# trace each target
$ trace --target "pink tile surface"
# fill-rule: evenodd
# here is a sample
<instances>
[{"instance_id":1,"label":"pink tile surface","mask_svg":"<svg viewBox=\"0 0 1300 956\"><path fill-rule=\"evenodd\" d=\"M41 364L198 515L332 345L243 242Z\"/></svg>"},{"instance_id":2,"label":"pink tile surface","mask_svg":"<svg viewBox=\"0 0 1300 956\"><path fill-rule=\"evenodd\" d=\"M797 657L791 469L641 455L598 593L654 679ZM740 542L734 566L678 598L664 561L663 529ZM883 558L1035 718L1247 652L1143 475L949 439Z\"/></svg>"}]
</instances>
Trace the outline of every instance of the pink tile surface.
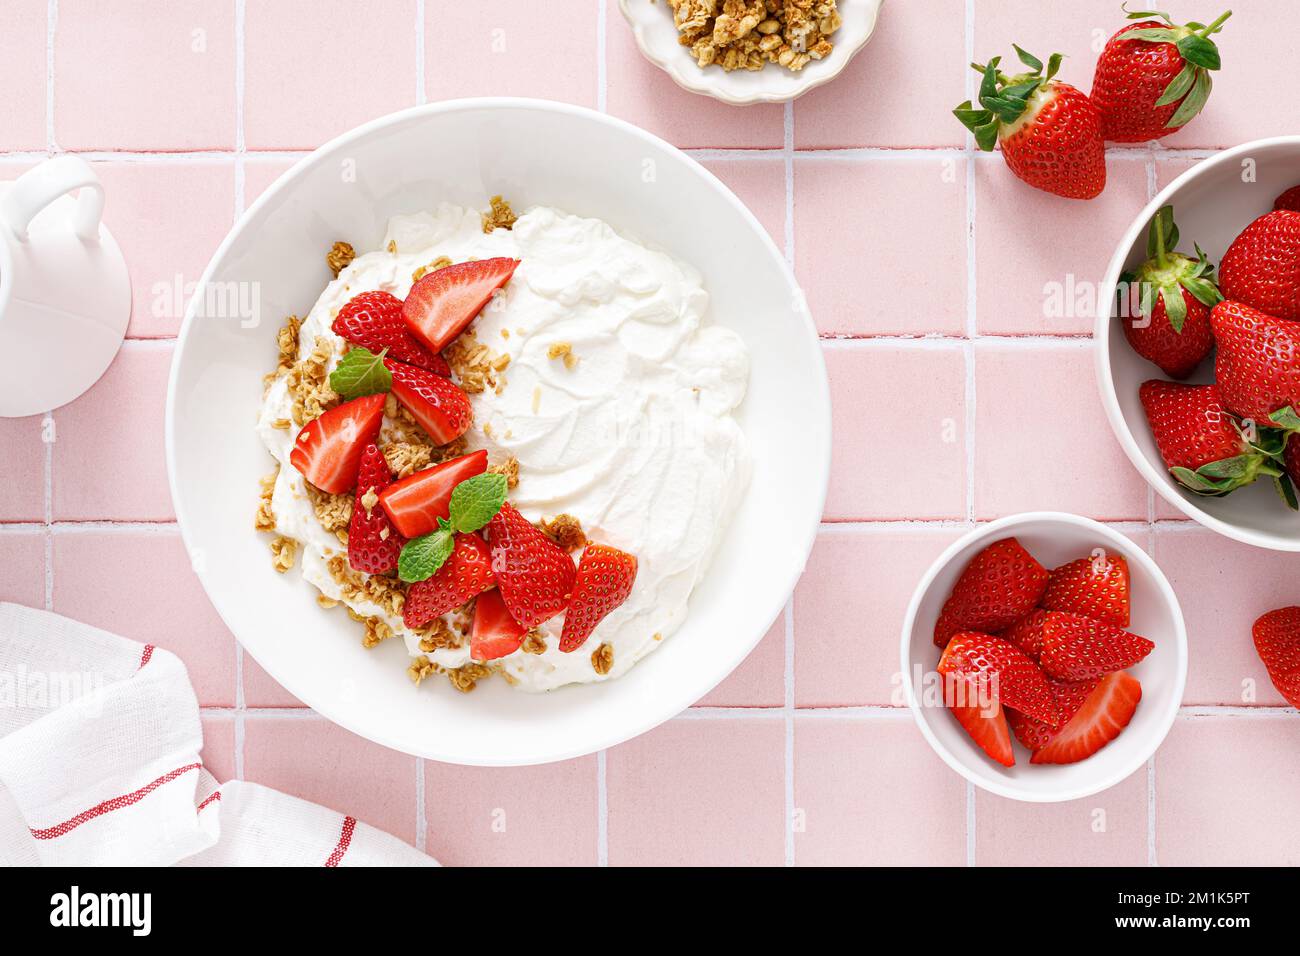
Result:
<instances>
[{"instance_id":1,"label":"pink tile surface","mask_svg":"<svg viewBox=\"0 0 1300 956\"><path fill-rule=\"evenodd\" d=\"M785 163L779 159L751 159L742 160L712 159L704 161L703 165L733 191L766 229L779 250L784 250L786 213L785 202Z\"/></svg>"},{"instance_id":2,"label":"pink tile surface","mask_svg":"<svg viewBox=\"0 0 1300 956\"><path fill-rule=\"evenodd\" d=\"M899 639L906 607L918 579L941 552L960 532L935 529L911 532L873 531L846 528L824 531L820 534L794 598L795 635L795 702L800 707L852 706L865 704L902 706L899 678Z\"/></svg>"},{"instance_id":3,"label":"pink tile surface","mask_svg":"<svg viewBox=\"0 0 1300 956\"><path fill-rule=\"evenodd\" d=\"M1138 158L1110 158L1107 186L1102 196L1087 203L1060 198L1028 188L1012 175L999 155L987 155L976 160L976 247L978 332L988 335L1027 334L1091 334L1094 326L1097 291L1119 237L1148 200L1146 164ZM1023 254L1032 248L1032 258ZM1070 242L1059 240L1069 234Z\"/></svg>"},{"instance_id":4,"label":"pink tile surface","mask_svg":"<svg viewBox=\"0 0 1300 956\"><path fill-rule=\"evenodd\" d=\"M668 140L679 147L781 147L784 134L783 108L779 105L757 104L738 110L707 97L682 90L663 72L641 56L629 29L625 25L616 0L607 0L607 111Z\"/></svg>"},{"instance_id":5,"label":"pink tile surface","mask_svg":"<svg viewBox=\"0 0 1300 956\"><path fill-rule=\"evenodd\" d=\"M1156 758L1156 852L1162 866L1265 865L1300 865L1300 820L1295 812L1295 795L1300 788L1300 721L1292 715L1267 717L1205 716L1179 718Z\"/></svg>"},{"instance_id":6,"label":"pink tile surface","mask_svg":"<svg viewBox=\"0 0 1300 956\"><path fill-rule=\"evenodd\" d=\"M0 33L0 62L5 63L6 75L4 92L0 99L0 150L44 150L47 141L46 118L47 83L46 70L47 0L11 0L4 10L4 29Z\"/></svg>"},{"instance_id":7,"label":"pink tile surface","mask_svg":"<svg viewBox=\"0 0 1300 956\"><path fill-rule=\"evenodd\" d=\"M1175 589L1184 613L1189 640L1189 672L1184 698L1186 704L1285 705L1285 701L1273 686L1255 650L1251 630L1254 621L1268 610L1300 603L1300 591L1295 584L1296 555L1262 550L1223 539L1198 527L1194 529L1158 532L1155 556Z\"/></svg>"},{"instance_id":8,"label":"pink tile surface","mask_svg":"<svg viewBox=\"0 0 1300 956\"><path fill-rule=\"evenodd\" d=\"M236 138L234 5L191 0L172 0L165 4L136 0L107 4L92 0L60 0L55 38L55 136L64 149L196 150L234 147Z\"/></svg>"},{"instance_id":9,"label":"pink tile surface","mask_svg":"<svg viewBox=\"0 0 1300 956\"><path fill-rule=\"evenodd\" d=\"M0 568L4 569L0 577L0 601L17 603L39 608L44 606L45 586L45 534L40 531L11 531L0 533Z\"/></svg>"},{"instance_id":10,"label":"pink tile surface","mask_svg":"<svg viewBox=\"0 0 1300 956\"><path fill-rule=\"evenodd\" d=\"M416 104L416 46L412 34L416 18L416 0L381 0L367 4L362 16L348 0L246 0L245 20L244 131L248 149L314 148L334 136L372 118Z\"/></svg>"},{"instance_id":11,"label":"pink tile surface","mask_svg":"<svg viewBox=\"0 0 1300 956\"><path fill-rule=\"evenodd\" d=\"M796 864L818 866L871 865L962 865L966 855L965 825L966 785L924 744L909 714L901 713L886 719L864 720L800 717L795 722L794 783L794 852Z\"/></svg>"},{"instance_id":12,"label":"pink tile surface","mask_svg":"<svg viewBox=\"0 0 1300 956\"><path fill-rule=\"evenodd\" d=\"M4 454L0 456L0 489L4 489L0 497L0 521L38 521L44 519L44 476L47 441L50 436L48 420L42 415L16 419L0 418L0 447L4 447Z\"/></svg>"},{"instance_id":13,"label":"pink tile surface","mask_svg":"<svg viewBox=\"0 0 1300 956\"><path fill-rule=\"evenodd\" d=\"M784 854L784 722L773 718L743 719L677 719L607 752L608 848L610 865L780 865Z\"/></svg>"},{"instance_id":14,"label":"pink tile surface","mask_svg":"<svg viewBox=\"0 0 1300 956\"><path fill-rule=\"evenodd\" d=\"M977 789L975 807L977 825L975 864L982 866L1140 866L1148 862L1148 800L1147 771L1144 767L1111 789L1085 799L1053 804L1035 804L1009 800Z\"/></svg>"},{"instance_id":15,"label":"pink tile surface","mask_svg":"<svg viewBox=\"0 0 1300 956\"><path fill-rule=\"evenodd\" d=\"M424 28L426 93L430 101L469 96L502 95L537 97L592 107L597 106L597 20L594 15L596 0L571 1L564 7L527 0L500 0L489 5L470 3L434 3Z\"/></svg>"},{"instance_id":16,"label":"pink tile surface","mask_svg":"<svg viewBox=\"0 0 1300 956\"><path fill-rule=\"evenodd\" d=\"M127 347L119 354L107 372L91 390L53 415L56 428L53 450L53 512L56 520L116 519L169 520L174 516L167 482L163 443L163 426L166 385L172 351L170 347Z\"/></svg>"},{"instance_id":17,"label":"pink tile surface","mask_svg":"<svg viewBox=\"0 0 1300 956\"><path fill-rule=\"evenodd\" d=\"M950 111L962 101L966 70L963 35L958 30L938 30L935 25L964 19L964 0L908 0L883 11L874 36L835 82L802 96L795 104L795 147L802 149L865 147L930 147L963 145L965 131ZM903 85L898 79L924 70L926 82ZM845 97L859 105L854 110L843 109Z\"/></svg>"},{"instance_id":18,"label":"pink tile surface","mask_svg":"<svg viewBox=\"0 0 1300 956\"><path fill-rule=\"evenodd\" d=\"M185 664L201 705L232 706L235 702L235 642L203 592L176 528L164 527L154 531L55 531L53 545L54 611L138 641L166 648L179 656Z\"/></svg>"},{"instance_id":19,"label":"pink tile surface","mask_svg":"<svg viewBox=\"0 0 1300 956\"><path fill-rule=\"evenodd\" d=\"M966 453L965 448L965 359L959 347L927 348L839 345L824 349L831 384L834 436L832 471L825 512L829 520L876 518L953 518L965 516ZM928 386L926 402L914 401L913 390L921 380ZM885 454L893 463L888 477L877 474Z\"/></svg>"},{"instance_id":20,"label":"pink tile surface","mask_svg":"<svg viewBox=\"0 0 1300 956\"><path fill-rule=\"evenodd\" d=\"M177 335L191 291L234 220L234 165L232 161L171 163L141 162L95 163L95 169L109 195L105 218L129 263L133 301L128 336L153 338ZM178 209L186 210L185 216L177 216Z\"/></svg>"},{"instance_id":21,"label":"pink tile surface","mask_svg":"<svg viewBox=\"0 0 1300 956\"><path fill-rule=\"evenodd\" d=\"M285 716L249 716L245 719L244 778L352 815L413 845L416 838L417 759L372 744L316 716L304 713Z\"/></svg>"},{"instance_id":22,"label":"pink tile surface","mask_svg":"<svg viewBox=\"0 0 1300 956\"><path fill-rule=\"evenodd\" d=\"M976 428L975 501L977 517L988 518L1030 510L1066 510L1104 519L1146 519L1148 490L1116 442L1097 398L1091 349L1080 346L1021 346L982 344L976 347Z\"/></svg>"},{"instance_id":23,"label":"pink tile surface","mask_svg":"<svg viewBox=\"0 0 1300 956\"><path fill-rule=\"evenodd\" d=\"M1023 187L994 155L971 159L951 110L976 80L965 66L968 29L975 58L1012 57L1012 39L1038 54L1066 52L1065 78L1088 90L1098 45L1123 24L1118 0L909 0L886 3L877 36L839 80L791 105L737 109L682 91L640 56L614 0L569 0L558 19L551 4L512 0L487 5L439 0L202 2L9 0L0 29L0 59L9 69L0 108L0 180L12 179L46 149L48 101L59 149L90 150L108 189L107 221L127 252L135 297L130 336L164 341L130 343L98 386L54 416L51 437L38 417L0 422L0 599L43 606L48 574L55 610L180 653L204 705L205 761L221 779L242 775L356 815L454 864L786 863L800 864L962 862L985 864L1144 864L1152 853L1146 772L1086 801L1035 808L976 793L968 834L966 785L937 759L893 696L899 622L918 577L967 520L1051 507L1116 521L1153 549L1183 602L1192 650L1185 711L1155 763L1155 855L1161 864L1296 862L1297 722L1268 682L1250 644L1249 624L1265 609L1298 601L1290 558L1233 544L1183 520L1148 524L1149 493L1117 447L1097 402L1088 344L1090 296L1118 233L1156 189L1214 148L1293 129L1293 115L1256 90L1288 89L1299 43L1282 0L1242 2L1219 40L1225 60L1205 115L1152 149L1111 150L1107 193L1089 204L1058 200ZM351 736L311 712L237 649L188 568L166 487L162 421L166 374L186 292L235 217L300 156L334 133L419 99L504 93L547 97L607 110L690 150L746 203L783 253L791 236L797 273L823 336L874 340L824 343L834 402L834 459L823 529L791 604L741 665L687 715L607 753L549 767L468 769L416 761ZM1182 517L1157 496L1155 519ZM1208 17L1217 10L1173 8L1174 15Z\"/></svg>"},{"instance_id":24,"label":"pink tile surface","mask_svg":"<svg viewBox=\"0 0 1300 956\"><path fill-rule=\"evenodd\" d=\"M966 316L966 159L950 156L908 155L870 161L797 158L794 170L795 248L796 270L820 332L841 335L961 333Z\"/></svg>"},{"instance_id":25,"label":"pink tile surface","mask_svg":"<svg viewBox=\"0 0 1300 956\"><path fill-rule=\"evenodd\" d=\"M597 861L597 758L584 758L536 767L504 768L459 767L431 762L425 763L425 798L428 851L446 865L486 866L535 865L544 860L548 865L593 866Z\"/></svg>"},{"instance_id":26,"label":"pink tile surface","mask_svg":"<svg viewBox=\"0 0 1300 956\"><path fill-rule=\"evenodd\" d=\"M696 706L723 707L774 707L784 704L785 691L784 687L786 632L785 612L783 612L749 655L727 678L697 702Z\"/></svg>"}]
</instances>

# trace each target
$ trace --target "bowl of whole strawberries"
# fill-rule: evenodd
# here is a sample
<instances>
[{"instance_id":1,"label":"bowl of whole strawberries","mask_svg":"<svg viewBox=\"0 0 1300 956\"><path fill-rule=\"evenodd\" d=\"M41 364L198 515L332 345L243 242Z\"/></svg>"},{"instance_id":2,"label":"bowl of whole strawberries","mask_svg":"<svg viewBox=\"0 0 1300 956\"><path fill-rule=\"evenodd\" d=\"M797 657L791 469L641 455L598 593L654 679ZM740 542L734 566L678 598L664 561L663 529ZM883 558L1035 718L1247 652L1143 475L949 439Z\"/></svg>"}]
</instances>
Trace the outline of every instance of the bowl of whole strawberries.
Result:
<instances>
[{"instance_id":1,"label":"bowl of whole strawberries","mask_svg":"<svg viewBox=\"0 0 1300 956\"><path fill-rule=\"evenodd\" d=\"M1172 181L1137 217L1119 243L1101 287L1095 336L1099 388L1112 428L1132 462L1160 496L1183 513L1217 532L1259 547L1300 552L1300 512L1297 508L1300 460L1300 136L1285 136L1243 144L1204 161Z\"/></svg>"},{"instance_id":2,"label":"bowl of whole strawberries","mask_svg":"<svg viewBox=\"0 0 1300 956\"><path fill-rule=\"evenodd\" d=\"M932 566L915 590L902 630L901 659L906 697L925 738L948 765L977 785L1000 795L1034 803L1078 799L1114 786L1142 767L1162 742L1176 717L1187 673L1187 639L1179 603L1166 578L1144 549L1123 534L1089 519L1063 513L1042 512L1011 516L980 526L952 545Z\"/></svg>"}]
</instances>

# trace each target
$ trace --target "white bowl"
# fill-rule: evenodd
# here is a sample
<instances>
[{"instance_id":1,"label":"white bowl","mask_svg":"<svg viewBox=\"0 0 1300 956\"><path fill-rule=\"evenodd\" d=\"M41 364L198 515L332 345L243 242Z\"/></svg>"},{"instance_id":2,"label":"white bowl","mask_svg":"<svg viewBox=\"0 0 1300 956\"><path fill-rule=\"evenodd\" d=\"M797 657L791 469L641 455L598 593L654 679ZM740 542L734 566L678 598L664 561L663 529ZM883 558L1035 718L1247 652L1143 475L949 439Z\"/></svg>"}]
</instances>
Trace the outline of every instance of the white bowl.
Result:
<instances>
[{"instance_id":1,"label":"white bowl","mask_svg":"<svg viewBox=\"0 0 1300 956\"><path fill-rule=\"evenodd\" d=\"M262 195L223 242L201 280L176 347L167 403L167 457L176 513L196 570L217 611L250 654L290 693L356 734L401 751L449 762L490 765L525 764L565 759L617 744L660 723L700 699L745 657L780 612L804 566L821 514L829 470L830 426L828 383L816 334L791 271L760 223L712 174L672 146L624 122L581 108L535 100L481 98L418 107L371 122L330 142L300 162ZM712 297L712 317L742 334L753 360L749 391L737 417L753 449L754 477L680 631L620 679L532 696L495 679L464 696L439 679L416 689L405 675L406 657L397 640L366 652L357 627L340 609L321 610L297 571L281 576L271 569L267 536L252 530L258 480L273 464L253 431L265 373L275 364L277 328L287 313L305 314L330 278L323 256L335 240L346 239L364 251L379 247L387 218L449 201L479 207L498 192L521 208L543 203L595 218L697 266ZM214 290L256 291L262 315L256 327L198 313Z\"/></svg>"},{"instance_id":2,"label":"white bowl","mask_svg":"<svg viewBox=\"0 0 1300 956\"><path fill-rule=\"evenodd\" d=\"M1163 205L1172 205L1180 233L1180 250L1189 251L1198 242L1216 266L1234 238L1253 220L1271 209L1277 194L1300 182L1300 136L1291 135L1256 141L1223 151L1189 169L1167 186L1139 213L1120 241L1099 292L1095 336L1098 385L1110 424L1130 460L1155 491L1183 513L1220 534L1251 545L1282 551L1300 551L1300 515L1287 509L1267 478L1222 498L1200 497L1185 491L1171 478L1156 446L1139 399L1139 387L1144 380L1169 378L1156 366L1137 355L1125 339L1120 320L1111 316L1120 274L1144 261L1149 220ZM1212 355L1189 382L1205 384L1214 380Z\"/></svg>"},{"instance_id":3,"label":"white bowl","mask_svg":"<svg viewBox=\"0 0 1300 956\"><path fill-rule=\"evenodd\" d=\"M906 697L921 731L940 757L967 780L997 795L1030 802L1056 802L1081 798L1115 786L1143 766L1164 740L1178 712L1186 681L1188 649L1182 612L1170 584L1150 556L1129 538L1090 519L1060 512L1035 512L1006 517L974 529L947 549L930 567L912 597L902 630L901 659ZM1117 738L1088 759L1070 765L1030 765L1029 752L1013 739L1017 764L1009 769L996 763L983 752L944 706L921 701L914 677L934 672L941 653L932 640L935 622L959 575L977 553L994 541L1013 536L1043 565L1050 569L1090 553L1097 546L1124 556L1129 566L1132 594L1131 630L1155 642L1154 651L1130 671L1142 684L1142 698L1131 722Z\"/></svg>"},{"instance_id":4,"label":"white bowl","mask_svg":"<svg viewBox=\"0 0 1300 956\"><path fill-rule=\"evenodd\" d=\"M830 38L834 46L831 55L819 61L811 61L797 73L771 63L760 71L737 70L727 73L718 66L700 68L688 48L681 45L668 0L620 0L620 9L631 27L638 47L646 58L669 74L676 84L687 91L710 96L733 105L786 102L794 99L834 78L865 45L875 30L883 0L840 0L838 7L843 24Z\"/></svg>"}]
</instances>

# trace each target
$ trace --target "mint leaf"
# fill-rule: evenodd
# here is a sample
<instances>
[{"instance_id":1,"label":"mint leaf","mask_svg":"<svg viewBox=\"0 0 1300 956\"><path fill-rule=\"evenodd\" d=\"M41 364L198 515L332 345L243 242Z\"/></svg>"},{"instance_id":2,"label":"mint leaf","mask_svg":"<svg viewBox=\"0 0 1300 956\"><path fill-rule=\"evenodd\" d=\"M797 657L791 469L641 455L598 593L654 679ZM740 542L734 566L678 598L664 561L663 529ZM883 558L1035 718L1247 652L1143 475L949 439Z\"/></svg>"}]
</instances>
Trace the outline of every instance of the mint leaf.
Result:
<instances>
[{"instance_id":1,"label":"mint leaf","mask_svg":"<svg viewBox=\"0 0 1300 956\"><path fill-rule=\"evenodd\" d=\"M330 384L334 391L347 400L387 391L391 388L392 376L383 361L388 349L383 350L377 355L363 347L353 347L340 361L330 376Z\"/></svg>"},{"instance_id":2,"label":"mint leaf","mask_svg":"<svg viewBox=\"0 0 1300 956\"><path fill-rule=\"evenodd\" d=\"M503 474L484 473L462 481L453 490L449 503L451 527L457 532L466 533L475 531L487 524L500 510L505 501L507 492L507 479Z\"/></svg>"},{"instance_id":3,"label":"mint leaf","mask_svg":"<svg viewBox=\"0 0 1300 956\"><path fill-rule=\"evenodd\" d=\"M425 580L434 575L446 561L454 549L454 534L446 522L442 521L438 530L409 541L404 545L399 555L398 572L401 580L408 583L413 583Z\"/></svg>"}]
</instances>

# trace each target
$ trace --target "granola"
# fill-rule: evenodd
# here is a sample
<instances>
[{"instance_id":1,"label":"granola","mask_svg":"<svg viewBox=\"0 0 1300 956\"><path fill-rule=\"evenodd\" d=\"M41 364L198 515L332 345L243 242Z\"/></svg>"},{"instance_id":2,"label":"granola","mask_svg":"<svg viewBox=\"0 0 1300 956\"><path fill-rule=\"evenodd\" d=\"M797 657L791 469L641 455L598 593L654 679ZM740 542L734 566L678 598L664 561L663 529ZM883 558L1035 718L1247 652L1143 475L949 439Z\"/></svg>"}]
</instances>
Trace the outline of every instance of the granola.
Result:
<instances>
[{"instance_id":1,"label":"granola","mask_svg":"<svg viewBox=\"0 0 1300 956\"><path fill-rule=\"evenodd\" d=\"M757 71L773 62L793 72L801 71L810 61L823 59L834 49L829 37L843 25L835 0L668 0L679 35L679 44L688 47L701 68L716 64L728 72L739 69Z\"/></svg>"},{"instance_id":2,"label":"granola","mask_svg":"<svg viewBox=\"0 0 1300 956\"><path fill-rule=\"evenodd\" d=\"M498 228L510 230L517 220L509 202L505 201L501 195L491 196L490 205L490 211L481 215L483 233L490 233Z\"/></svg>"},{"instance_id":3,"label":"granola","mask_svg":"<svg viewBox=\"0 0 1300 956\"><path fill-rule=\"evenodd\" d=\"M336 241L326 257L327 264L332 271L335 278L356 258L355 250L348 242Z\"/></svg>"}]
</instances>

